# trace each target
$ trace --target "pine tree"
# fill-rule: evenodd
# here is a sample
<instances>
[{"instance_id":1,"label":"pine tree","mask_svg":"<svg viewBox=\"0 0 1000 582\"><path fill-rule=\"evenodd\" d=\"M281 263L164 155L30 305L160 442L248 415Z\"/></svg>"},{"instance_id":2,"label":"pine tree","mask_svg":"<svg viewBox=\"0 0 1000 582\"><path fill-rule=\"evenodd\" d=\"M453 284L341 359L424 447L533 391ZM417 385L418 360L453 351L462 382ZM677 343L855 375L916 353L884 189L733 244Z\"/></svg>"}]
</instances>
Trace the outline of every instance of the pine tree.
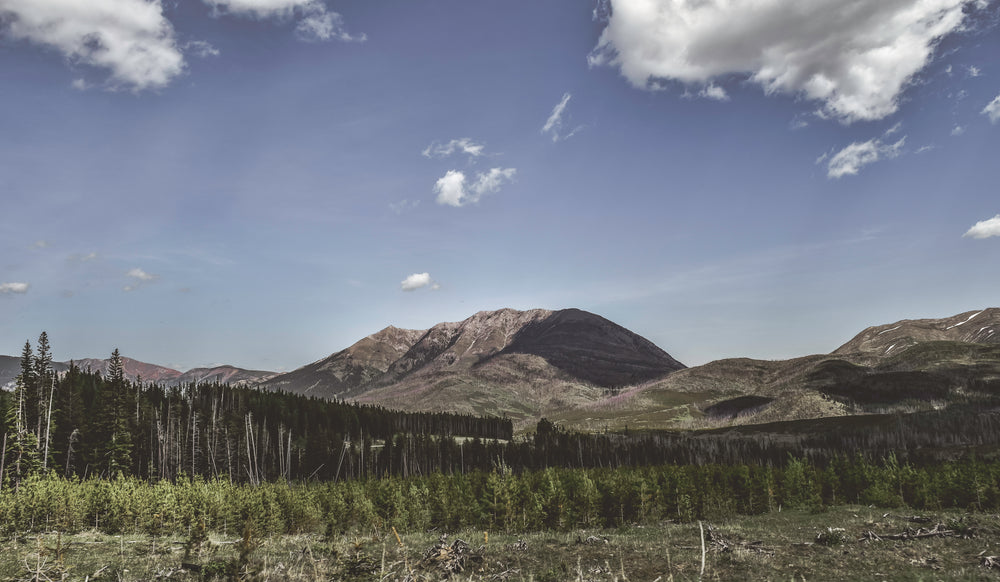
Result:
<instances>
[{"instance_id":1,"label":"pine tree","mask_svg":"<svg viewBox=\"0 0 1000 582\"><path fill-rule=\"evenodd\" d=\"M117 347L110 358L106 383L109 399L105 409L105 420L103 430L107 438L104 448L103 455L109 475L113 476L119 472L127 473L131 470L132 434L129 420L132 409L131 402L134 397L131 393L131 387L125 378L122 358Z\"/></svg>"}]
</instances>

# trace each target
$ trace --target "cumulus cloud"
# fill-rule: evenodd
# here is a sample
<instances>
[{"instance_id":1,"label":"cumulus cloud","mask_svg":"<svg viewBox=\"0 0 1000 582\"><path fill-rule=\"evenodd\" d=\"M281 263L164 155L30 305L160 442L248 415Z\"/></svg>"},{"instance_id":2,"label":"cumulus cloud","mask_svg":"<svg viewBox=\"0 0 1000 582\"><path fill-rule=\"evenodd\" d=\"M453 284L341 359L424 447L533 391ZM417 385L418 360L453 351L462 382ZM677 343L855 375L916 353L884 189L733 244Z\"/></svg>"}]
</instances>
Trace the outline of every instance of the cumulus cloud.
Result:
<instances>
[{"instance_id":1,"label":"cumulus cloud","mask_svg":"<svg viewBox=\"0 0 1000 582\"><path fill-rule=\"evenodd\" d=\"M271 18L286 19L298 18L296 34L299 38L309 41L320 41L335 40L364 42L367 38L365 34L355 35L348 33L340 14L329 10L321 0L203 0L207 4L220 13L227 12L235 15L261 19Z\"/></svg>"},{"instance_id":2,"label":"cumulus cloud","mask_svg":"<svg viewBox=\"0 0 1000 582\"><path fill-rule=\"evenodd\" d=\"M963 236L979 239L983 239L991 237L1000 236L1000 213L992 218L978 222L971 227Z\"/></svg>"},{"instance_id":3,"label":"cumulus cloud","mask_svg":"<svg viewBox=\"0 0 1000 582\"><path fill-rule=\"evenodd\" d=\"M562 97L559 103L556 104L541 130L542 134L548 134L554 142L567 139L576 134L583 126L578 126L568 132L565 132L565 122L564 113L572 95L567 92Z\"/></svg>"},{"instance_id":4,"label":"cumulus cloud","mask_svg":"<svg viewBox=\"0 0 1000 582\"><path fill-rule=\"evenodd\" d=\"M840 178L846 175L856 175L863 167L884 159L890 159L898 156L905 142L905 136L894 143L888 144L883 142L880 137L863 142L854 142L832 156L828 163L828 178Z\"/></svg>"},{"instance_id":5,"label":"cumulus cloud","mask_svg":"<svg viewBox=\"0 0 1000 582\"><path fill-rule=\"evenodd\" d=\"M960 136L964 134L966 129L962 126L957 125L952 129L951 134L951 136Z\"/></svg>"},{"instance_id":6,"label":"cumulus cloud","mask_svg":"<svg viewBox=\"0 0 1000 582\"><path fill-rule=\"evenodd\" d=\"M184 71L185 61L176 41L172 24L164 17L161 2L151 0L0 0L0 20L4 36L37 44L57 50L71 62L108 70L110 74L109 85L113 88L126 88L138 91L164 87ZM74 83L74 87L85 88L86 84Z\"/></svg>"},{"instance_id":7,"label":"cumulus cloud","mask_svg":"<svg viewBox=\"0 0 1000 582\"><path fill-rule=\"evenodd\" d=\"M729 97L724 88L714 84L710 84L699 92L699 96L719 101L728 101Z\"/></svg>"},{"instance_id":8,"label":"cumulus cloud","mask_svg":"<svg viewBox=\"0 0 1000 582\"><path fill-rule=\"evenodd\" d=\"M434 187L437 203L457 207L461 207L469 204L478 202L484 195L498 191L504 182L512 180L516 173L516 168L493 168L484 173L479 173L474 181L469 184L464 173L456 170L449 170L446 175L438 180Z\"/></svg>"},{"instance_id":9,"label":"cumulus cloud","mask_svg":"<svg viewBox=\"0 0 1000 582\"><path fill-rule=\"evenodd\" d=\"M134 280L133 282L123 287L123 290L127 292L134 290L145 284L153 282L159 279L159 275L147 273L142 268L133 268L126 273L126 276Z\"/></svg>"},{"instance_id":10,"label":"cumulus cloud","mask_svg":"<svg viewBox=\"0 0 1000 582\"><path fill-rule=\"evenodd\" d=\"M846 123L883 118L897 111L899 96L915 74L929 63L939 39L961 28L966 5L984 6L976 0L703 0L612 0L612 12L597 44L588 59L592 66L616 65L629 82L639 88L655 88L663 79L708 86L718 77L740 74L763 87L767 93L786 93L821 102L820 114Z\"/></svg>"},{"instance_id":11,"label":"cumulus cloud","mask_svg":"<svg viewBox=\"0 0 1000 582\"><path fill-rule=\"evenodd\" d=\"M421 288L431 286L433 288L437 288L437 284L433 282L429 273L426 272L422 273L415 273L408 276L399 284L402 291L407 292L414 291Z\"/></svg>"},{"instance_id":12,"label":"cumulus cloud","mask_svg":"<svg viewBox=\"0 0 1000 582\"><path fill-rule=\"evenodd\" d=\"M26 294L31 284L23 282L8 282L0 284L0 295L13 294Z\"/></svg>"},{"instance_id":13,"label":"cumulus cloud","mask_svg":"<svg viewBox=\"0 0 1000 582\"><path fill-rule=\"evenodd\" d=\"M422 151L422 155L429 158L442 158L447 157L455 153L460 153L465 154L473 158L483 155L485 146L481 144L476 143L469 138L461 138L457 139L453 139L446 143L434 142Z\"/></svg>"},{"instance_id":14,"label":"cumulus cloud","mask_svg":"<svg viewBox=\"0 0 1000 582\"><path fill-rule=\"evenodd\" d=\"M989 117L991 123L997 123L1000 119L1000 94L983 109L981 113Z\"/></svg>"}]
</instances>

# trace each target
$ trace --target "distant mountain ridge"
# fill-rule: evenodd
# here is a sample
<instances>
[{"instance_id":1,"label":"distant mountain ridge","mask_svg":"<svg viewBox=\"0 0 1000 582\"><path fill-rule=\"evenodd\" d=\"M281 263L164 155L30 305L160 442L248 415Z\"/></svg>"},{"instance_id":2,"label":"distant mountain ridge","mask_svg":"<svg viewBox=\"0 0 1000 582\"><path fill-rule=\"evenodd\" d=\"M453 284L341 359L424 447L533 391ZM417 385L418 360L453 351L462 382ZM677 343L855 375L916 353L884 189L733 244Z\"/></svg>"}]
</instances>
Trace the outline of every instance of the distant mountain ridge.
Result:
<instances>
[{"instance_id":1,"label":"distant mountain ridge","mask_svg":"<svg viewBox=\"0 0 1000 582\"><path fill-rule=\"evenodd\" d=\"M173 386L192 383L206 383L215 382L237 384L255 384L275 376L276 372L248 370L225 365L208 368L196 368L183 373L175 369L139 361L128 357L122 357L123 370L127 379ZM8 356L0 356L0 387L11 386L20 372L20 357ZM83 358L72 362L76 367L82 370L96 371L107 374L110 359ZM52 367L58 375L68 371L70 362L53 362Z\"/></svg>"}]
</instances>

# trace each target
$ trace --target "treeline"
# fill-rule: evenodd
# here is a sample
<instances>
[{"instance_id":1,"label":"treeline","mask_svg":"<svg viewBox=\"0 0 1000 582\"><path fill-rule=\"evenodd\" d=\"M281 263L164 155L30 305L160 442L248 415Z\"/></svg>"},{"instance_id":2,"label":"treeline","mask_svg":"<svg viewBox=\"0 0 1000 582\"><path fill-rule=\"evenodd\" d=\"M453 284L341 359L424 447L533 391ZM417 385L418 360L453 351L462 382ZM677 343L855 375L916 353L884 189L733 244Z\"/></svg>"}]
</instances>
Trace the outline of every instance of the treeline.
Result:
<instances>
[{"instance_id":1,"label":"treeline","mask_svg":"<svg viewBox=\"0 0 1000 582\"><path fill-rule=\"evenodd\" d=\"M437 470L463 469L463 454L454 437L468 437L485 440L512 439L511 420L442 413L405 413L376 406L345 403L218 384L168 387L126 379L119 350L113 352L107 372L71 367L64 375L54 374L47 334L41 333L36 350L26 341L14 392L0 392L0 410L4 410L2 457L0 461L0 485L16 486L31 474L54 472L63 477L113 477L119 474L157 480L191 476L255 483L281 478L333 480L391 474L428 473Z\"/></svg>"},{"instance_id":2,"label":"treeline","mask_svg":"<svg viewBox=\"0 0 1000 582\"><path fill-rule=\"evenodd\" d=\"M1000 463L968 459L919 468L890 457L874 464L861 457L839 457L823 468L801 459L791 459L781 468L757 465L673 465L612 470L554 468L517 474L502 465L492 471L319 483L270 482L255 486L233 483L224 479L208 481L199 479L151 482L132 477L79 480L36 476L24 480L19 488L0 491L0 523L7 533L57 530L67 532L95 529L110 533L184 534L194 527L237 535L249 524L257 535L309 532L335 534L396 528L401 531L478 529L511 532L606 527L671 520L686 521L798 508L821 510L824 506L856 503L886 507L906 506L916 510L954 508L993 511L1000 509Z\"/></svg>"}]
</instances>

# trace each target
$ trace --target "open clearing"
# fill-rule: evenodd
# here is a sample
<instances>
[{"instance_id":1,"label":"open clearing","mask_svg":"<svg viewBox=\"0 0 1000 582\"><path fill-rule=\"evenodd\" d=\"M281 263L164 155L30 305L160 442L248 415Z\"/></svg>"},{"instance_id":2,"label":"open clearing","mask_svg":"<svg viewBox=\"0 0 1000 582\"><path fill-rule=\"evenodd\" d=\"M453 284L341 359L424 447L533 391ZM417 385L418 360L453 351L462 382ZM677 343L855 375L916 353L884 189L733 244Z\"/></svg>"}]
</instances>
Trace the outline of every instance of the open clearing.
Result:
<instances>
[{"instance_id":1,"label":"open clearing","mask_svg":"<svg viewBox=\"0 0 1000 582\"><path fill-rule=\"evenodd\" d=\"M315 535L287 535L246 542L237 535L211 534L199 544L198 536L114 536L91 532L68 535L55 533L7 538L0 545L0 577L4 580L305 580L410 581L435 580L480 581L585 581L784 580L1000 580L1000 570L990 559L1000 555L1000 515L951 511L922 513L845 505L823 511L776 511L768 514L694 523L664 523L603 530L579 530L518 535L466 530L441 538L442 532L399 532L378 530L330 537ZM705 528L705 558L703 575L701 525Z\"/></svg>"}]
</instances>

